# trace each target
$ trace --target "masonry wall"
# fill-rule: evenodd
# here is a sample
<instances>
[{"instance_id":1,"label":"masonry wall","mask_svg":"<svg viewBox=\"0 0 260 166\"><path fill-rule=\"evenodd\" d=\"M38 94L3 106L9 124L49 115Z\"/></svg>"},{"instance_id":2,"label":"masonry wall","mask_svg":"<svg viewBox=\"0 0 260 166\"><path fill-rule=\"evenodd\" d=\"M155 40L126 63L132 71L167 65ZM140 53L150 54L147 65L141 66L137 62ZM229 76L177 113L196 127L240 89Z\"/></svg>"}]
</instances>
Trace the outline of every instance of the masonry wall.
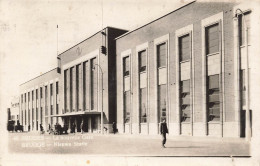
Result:
<instances>
[{"instance_id":1,"label":"masonry wall","mask_svg":"<svg viewBox=\"0 0 260 166\"><path fill-rule=\"evenodd\" d=\"M148 128L146 133L153 134L158 134L157 101L157 76L155 48L155 40L163 36L168 35L168 44L169 48L168 57L168 72L167 76L168 84L168 99L169 117L168 121L170 134L177 135L181 135L178 123L178 118L179 116L176 111L176 48L175 31L192 24L193 26L193 55L194 67L191 69L194 70L194 80L195 84L194 91L194 107L192 131L188 131L185 135L203 136L208 135L206 127L205 116L203 109L203 85L202 79L203 75L202 52L202 25L201 20L222 12L223 12L224 56L224 89L225 93L224 98L225 103L223 121L223 137L238 137L238 125L235 119L234 96L234 81L233 24L233 13L232 9L235 4L227 3L202 3L194 2L171 13L120 38L116 40L117 48L116 47L117 55L117 121L119 132L127 132L123 120L123 90L122 53L126 51L130 52L132 61L131 62L132 69L131 72L131 99L132 122L130 125L130 133L141 133L140 130L141 126L138 123L139 109L136 105L138 102L138 89L137 57L136 48L140 45L147 42L148 44L148 77L148 89L149 93L148 106L149 119ZM221 136L221 124L214 126L212 130L218 132L213 132L213 136Z\"/></svg>"}]
</instances>

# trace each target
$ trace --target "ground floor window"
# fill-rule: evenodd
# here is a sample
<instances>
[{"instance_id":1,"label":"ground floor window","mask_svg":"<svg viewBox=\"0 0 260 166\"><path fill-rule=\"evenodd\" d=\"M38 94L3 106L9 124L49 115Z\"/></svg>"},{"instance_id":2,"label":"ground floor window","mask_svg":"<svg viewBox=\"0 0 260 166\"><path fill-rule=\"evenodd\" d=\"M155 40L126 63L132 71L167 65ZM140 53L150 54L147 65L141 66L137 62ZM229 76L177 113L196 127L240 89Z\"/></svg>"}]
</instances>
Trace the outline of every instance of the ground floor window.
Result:
<instances>
[{"instance_id":1,"label":"ground floor window","mask_svg":"<svg viewBox=\"0 0 260 166\"><path fill-rule=\"evenodd\" d=\"M147 95L146 94L147 88L141 88L140 90L140 94L139 98L140 96L140 101L139 106L141 119L141 123L147 123L147 112L146 97Z\"/></svg>"},{"instance_id":2,"label":"ground floor window","mask_svg":"<svg viewBox=\"0 0 260 166\"><path fill-rule=\"evenodd\" d=\"M125 123L129 123L130 121L130 91L126 91L125 93L124 91L124 121Z\"/></svg>"},{"instance_id":3,"label":"ground floor window","mask_svg":"<svg viewBox=\"0 0 260 166\"><path fill-rule=\"evenodd\" d=\"M214 75L208 76L208 81L207 79L208 84L207 93L208 91L207 95L208 105L207 103L208 111L208 121L219 121L220 119L220 103L219 86L219 74Z\"/></svg>"},{"instance_id":4,"label":"ground floor window","mask_svg":"<svg viewBox=\"0 0 260 166\"><path fill-rule=\"evenodd\" d=\"M181 99L180 103L181 111L181 121L184 122L190 122L190 80L184 80L180 82L180 95Z\"/></svg>"}]
</instances>

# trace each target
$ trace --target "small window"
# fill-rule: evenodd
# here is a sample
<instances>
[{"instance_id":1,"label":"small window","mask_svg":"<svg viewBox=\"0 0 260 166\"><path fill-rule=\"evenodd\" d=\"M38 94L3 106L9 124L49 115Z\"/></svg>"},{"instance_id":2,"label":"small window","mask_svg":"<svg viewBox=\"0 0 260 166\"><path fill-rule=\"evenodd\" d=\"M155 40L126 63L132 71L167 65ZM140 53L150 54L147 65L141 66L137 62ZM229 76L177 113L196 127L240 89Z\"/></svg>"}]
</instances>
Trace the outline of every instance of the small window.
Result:
<instances>
[{"instance_id":1,"label":"small window","mask_svg":"<svg viewBox=\"0 0 260 166\"><path fill-rule=\"evenodd\" d=\"M53 84L50 84L50 95L53 96Z\"/></svg>"},{"instance_id":2,"label":"small window","mask_svg":"<svg viewBox=\"0 0 260 166\"><path fill-rule=\"evenodd\" d=\"M190 35L188 34L186 35L185 35L179 38L179 52L180 62L185 61L190 59Z\"/></svg>"},{"instance_id":3,"label":"small window","mask_svg":"<svg viewBox=\"0 0 260 166\"><path fill-rule=\"evenodd\" d=\"M59 94L59 85L57 81L56 84L56 94Z\"/></svg>"},{"instance_id":4,"label":"small window","mask_svg":"<svg viewBox=\"0 0 260 166\"><path fill-rule=\"evenodd\" d=\"M42 87L40 89L40 98L43 98Z\"/></svg>"},{"instance_id":5,"label":"small window","mask_svg":"<svg viewBox=\"0 0 260 166\"><path fill-rule=\"evenodd\" d=\"M146 70L146 50L142 51L138 53L139 55L139 72L145 72Z\"/></svg>"},{"instance_id":6,"label":"small window","mask_svg":"<svg viewBox=\"0 0 260 166\"><path fill-rule=\"evenodd\" d=\"M124 58L123 59L123 68L124 76L129 76L130 72L130 57L129 56Z\"/></svg>"},{"instance_id":7,"label":"small window","mask_svg":"<svg viewBox=\"0 0 260 166\"><path fill-rule=\"evenodd\" d=\"M218 52L219 52L219 25L218 23L213 25L212 25L208 27L206 27L206 54L209 55L207 54L212 54Z\"/></svg>"},{"instance_id":8,"label":"small window","mask_svg":"<svg viewBox=\"0 0 260 166\"><path fill-rule=\"evenodd\" d=\"M166 43L163 43L157 46L157 58L158 56L157 61L158 62L157 65L158 68L165 67L166 67L166 60L167 52Z\"/></svg>"}]
</instances>

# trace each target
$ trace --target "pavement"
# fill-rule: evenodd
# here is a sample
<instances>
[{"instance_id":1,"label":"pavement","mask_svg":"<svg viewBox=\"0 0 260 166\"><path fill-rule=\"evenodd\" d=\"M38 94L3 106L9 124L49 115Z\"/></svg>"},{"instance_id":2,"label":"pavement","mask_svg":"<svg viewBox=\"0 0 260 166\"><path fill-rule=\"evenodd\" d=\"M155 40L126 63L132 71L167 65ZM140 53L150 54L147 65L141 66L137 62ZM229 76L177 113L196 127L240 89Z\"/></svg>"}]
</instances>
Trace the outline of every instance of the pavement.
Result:
<instances>
[{"instance_id":1,"label":"pavement","mask_svg":"<svg viewBox=\"0 0 260 166\"><path fill-rule=\"evenodd\" d=\"M250 144L244 138L227 138L205 137L175 136L167 136L166 148L162 148L161 143L162 138L158 135L151 135L107 134L102 135L100 134L90 134L86 133L82 134L78 133L74 134L60 135L52 135L46 134L42 135L38 133L8 133L9 141L8 145L9 153L20 154L84 154L96 156L159 156L183 156L202 157L206 156L213 157L250 157Z\"/></svg>"}]
</instances>

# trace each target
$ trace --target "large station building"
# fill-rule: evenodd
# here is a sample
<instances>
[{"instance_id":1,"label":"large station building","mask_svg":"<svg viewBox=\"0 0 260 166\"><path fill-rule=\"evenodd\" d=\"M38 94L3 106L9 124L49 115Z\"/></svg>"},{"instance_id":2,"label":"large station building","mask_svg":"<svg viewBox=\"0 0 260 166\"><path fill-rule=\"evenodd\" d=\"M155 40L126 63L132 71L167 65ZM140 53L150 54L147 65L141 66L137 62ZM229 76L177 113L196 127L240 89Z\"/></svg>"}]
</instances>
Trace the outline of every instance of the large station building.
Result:
<instances>
[{"instance_id":1,"label":"large station building","mask_svg":"<svg viewBox=\"0 0 260 166\"><path fill-rule=\"evenodd\" d=\"M57 122L70 126L74 122L78 127L83 122L86 132L100 132L102 125L111 131L111 123L116 122L119 133L138 134L159 134L159 123L165 118L169 128L169 134L174 135L232 137L250 137L254 131L255 116L259 116L255 111L259 106L251 89L257 87L256 82L251 80L257 72L255 68L259 58L252 50L259 51L257 46L259 35L259 24L252 25L252 20L256 20L258 16L254 5L242 3L192 2L135 30L129 31L108 27L62 53L58 57L59 64L57 68L32 80L20 85L21 106L20 113L21 122L26 126L31 125L32 130L37 130L40 123L47 128L49 124L53 125Z\"/></svg>"}]
</instances>

